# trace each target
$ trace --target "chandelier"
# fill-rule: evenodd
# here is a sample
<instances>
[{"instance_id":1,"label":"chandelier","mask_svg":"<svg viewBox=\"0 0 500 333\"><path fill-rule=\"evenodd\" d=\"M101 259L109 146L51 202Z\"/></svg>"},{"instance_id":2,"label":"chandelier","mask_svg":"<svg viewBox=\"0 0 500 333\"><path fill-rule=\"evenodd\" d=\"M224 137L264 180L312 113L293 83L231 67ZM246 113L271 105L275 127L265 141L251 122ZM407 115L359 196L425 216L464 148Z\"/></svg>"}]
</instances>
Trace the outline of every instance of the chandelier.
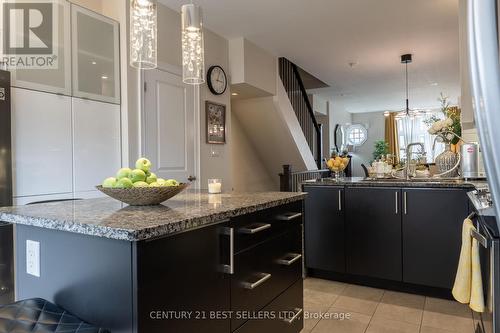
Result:
<instances>
[{"instance_id":1,"label":"chandelier","mask_svg":"<svg viewBox=\"0 0 500 333\"><path fill-rule=\"evenodd\" d=\"M204 45L203 32L202 11L200 6L193 4L187 4L182 6L181 10L182 22L182 54L183 76L183 82L187 84L199 85L205 82L204 75Z\"/></svg>"},{"instance_id":2,"label":"chandelier","mask_svg":"<svg viewBox=\"0 0 500 333\"><path fill-rule=\"evenodd\" d=\"M156 0L130 0L130 66L140 69L153 69L157 67L157 7Z\"/></svg>"}]
</instances>

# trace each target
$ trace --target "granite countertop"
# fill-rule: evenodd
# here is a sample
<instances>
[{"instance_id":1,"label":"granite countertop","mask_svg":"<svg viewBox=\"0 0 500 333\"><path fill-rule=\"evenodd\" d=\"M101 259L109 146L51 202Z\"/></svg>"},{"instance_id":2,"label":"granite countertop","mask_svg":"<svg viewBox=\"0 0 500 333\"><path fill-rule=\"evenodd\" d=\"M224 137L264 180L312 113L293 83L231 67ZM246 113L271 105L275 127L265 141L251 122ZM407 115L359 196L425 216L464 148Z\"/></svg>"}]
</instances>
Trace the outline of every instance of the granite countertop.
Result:
<instances>
[{"instance_id":1,"label":"granite countertop","mask_svg":"<svg viewBox=\"0 0 500 333\"><path fill-rule=\"evenodd\" d=\"M103 198L0 208L0 220L7 222L101 237L130 241L138 241L186 231L221 221L231 217L242 215L296 201L305 198L306 193L274 192L211 194L202 191L190 190L180 194L158 206L129 206L110 198Z\"/></svg>"},{"instance_id":2,"label":"granite countertop","mask_svg":"<svg viewBox=\"0 0 500 333\"><path fill-rule=\"evenodd\" d=\"M409 181L401 179L366 179L362 177L347 177L338 181L334 180L336 179L328 178L305 181L301 184L307 185L322 186L340 186L363 187L402 187L409 188L407 187L424 188L468 188L473 189L487 186L487 182L484 180L473 181L457 180L446 180L424 181Z\"/></svg>"}]
</instances>

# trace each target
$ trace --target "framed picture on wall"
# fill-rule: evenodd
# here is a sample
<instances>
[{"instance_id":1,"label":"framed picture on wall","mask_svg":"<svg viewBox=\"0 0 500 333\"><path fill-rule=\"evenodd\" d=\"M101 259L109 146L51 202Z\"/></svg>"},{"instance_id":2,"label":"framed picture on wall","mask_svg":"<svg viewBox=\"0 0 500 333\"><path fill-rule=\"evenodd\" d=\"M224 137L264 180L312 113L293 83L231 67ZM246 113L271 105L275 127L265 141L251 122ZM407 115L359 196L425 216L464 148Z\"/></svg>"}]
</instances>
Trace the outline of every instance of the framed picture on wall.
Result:
<instances>
[{"instance_id":1,"label":"framed picture on wall","mask_svg":"<svg viewBox=\"0 0 500 333\"><path fill-rule=\"evenodd\" d=\"M226 128L226 106L222 104L206 101L205 107L206 117L206 123L207 127L206 132L206 137L207 143L214 144L226 144L226 138L225 134Z\"/></svg>"}]
</instances>

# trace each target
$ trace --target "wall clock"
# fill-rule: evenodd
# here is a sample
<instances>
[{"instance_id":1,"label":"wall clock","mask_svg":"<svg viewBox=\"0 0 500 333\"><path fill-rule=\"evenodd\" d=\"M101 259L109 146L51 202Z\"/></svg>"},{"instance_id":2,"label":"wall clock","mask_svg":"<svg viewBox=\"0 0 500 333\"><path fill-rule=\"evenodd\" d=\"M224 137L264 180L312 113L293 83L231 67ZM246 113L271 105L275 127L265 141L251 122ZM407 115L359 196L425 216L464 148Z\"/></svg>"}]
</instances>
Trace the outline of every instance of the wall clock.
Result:
<instances>
[{"instance_id":1,"label":"wall clock","mask_svg":"<svg viewBox=\"0 0 500 333\"><path fill-rule=\"evenodd\" d=\"M222 95L226 91L227 85L227 77L222 67L217 65L215 66L211 66L208 71L207 76L207 83L210 91L215 95Z\"/></svg>"}]
</instances>

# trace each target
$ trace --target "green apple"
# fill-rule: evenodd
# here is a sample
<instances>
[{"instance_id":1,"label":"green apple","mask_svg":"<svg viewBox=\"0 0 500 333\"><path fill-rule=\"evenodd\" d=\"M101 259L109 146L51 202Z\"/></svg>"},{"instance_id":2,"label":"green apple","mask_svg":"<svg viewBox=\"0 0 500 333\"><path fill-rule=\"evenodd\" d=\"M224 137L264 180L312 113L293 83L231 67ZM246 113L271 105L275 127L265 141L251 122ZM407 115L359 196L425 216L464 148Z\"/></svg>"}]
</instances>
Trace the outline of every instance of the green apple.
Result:
<instances>
[{"instance_id":1,"label":"green apple","mask_svg":"<svg viewBox=\"0 0 500 333\"><path fill-rule=\"evenodd\" d=\"M146 182L149 184L157 181L158 178L157 178L156 174L152 173L150 173L150 175L146 177Z\"/></svg>"},{"instance_id":2,"label":"green apple","mask_svg":"<svg viewBox=\"0 0 500 333\"><path fill-rule=\"evenodd\" d=\"M127 178L131 175L129 174L133 171L129 168L121 168L117 173L116 178L118 179Z\"/></svg>"},{"instance_id":3,"label":"green apple","mask_svg":"<svg viewBox=\"0 0 500 333\"><path fill-rule=\"evenodd\" d=\"M149 184L149 187L160 187L161 185L157 182L153 182Z\"/></svg>"},{"instance_id":4,"label":"green apple","mask_svg":"<svg viewBox=\"0 0 500 333\"><path fill-rule=\"evenodd\" d=\"M115 177L109 177L104 180L102 184L102 187L107 188L112 188L116 186L117 180Z\"/></svg>"},{"instance_id":5,"label":"green apple","mask_svg":"<svg viewBox=\"0 0 500 333\"><path fill-rule=\"evenodd\" d=\"M129 177L131 181L135 183L135 182L144 181L146 180L146 175L144 171L140 169L135 169L130 173Z\"/></svg>"},{"instance_id":6,"label":"green apple","mask_svg":"<svg viewBox=\"0 0 500 333\"><path fill-rule=\"evenodd\" d=\"M140 169L146 172L150 170L152 164L151 163L148 159L144 158L141 158L137 160L135 166L138 169Z\"/></svg>"},{"instance_id":7,"label":"green apple","mask_svg":"<svg viewBox=\"0 0 500 333\"><path fill-rule=\"evenodd\" d=\"M122 178L120 179L119 179L115 187L118 188L126 189L134 187L132 181L128 178Z\"/></svg>"},{"instance_id":8,"label":"green apple","mask_svg":"<svg viewBox=\"0 0 500 333\"><path fill-rule=\"evenodd\" d=\"M149 185L149 184L143 181L138 181L133 183L133 187L148 187Z\"/></svg>"},{"instance_id":9,"label":"green apple","mask_svg":"<svg viewBox=\"0 0 500 333\"><path fill-rule=\"evenodd\" d=\"M166 181L162 178L158 178L156 182L160 185L163 185L165 182Z\"/></svg>"},{"instance_id":10,"label":"green apple","mask_svg":"<svg viewBox=\"0 0 500 333\"><path fill-rule=\"evenodd\" d=\"M152 173L148 170L149 171L145 171L146 177L149 177Z\"/></svg>"},{"instance_id":11,"label":"green apple","mask_svg":"<svg viewBox=\"0 0 500 333\"><path fill-rule=\"evenodd\" d=\"M179 184L177 180L173 179L169 179L165 181L165 186L178 186Z\"/></svg>"}]
</instances>

